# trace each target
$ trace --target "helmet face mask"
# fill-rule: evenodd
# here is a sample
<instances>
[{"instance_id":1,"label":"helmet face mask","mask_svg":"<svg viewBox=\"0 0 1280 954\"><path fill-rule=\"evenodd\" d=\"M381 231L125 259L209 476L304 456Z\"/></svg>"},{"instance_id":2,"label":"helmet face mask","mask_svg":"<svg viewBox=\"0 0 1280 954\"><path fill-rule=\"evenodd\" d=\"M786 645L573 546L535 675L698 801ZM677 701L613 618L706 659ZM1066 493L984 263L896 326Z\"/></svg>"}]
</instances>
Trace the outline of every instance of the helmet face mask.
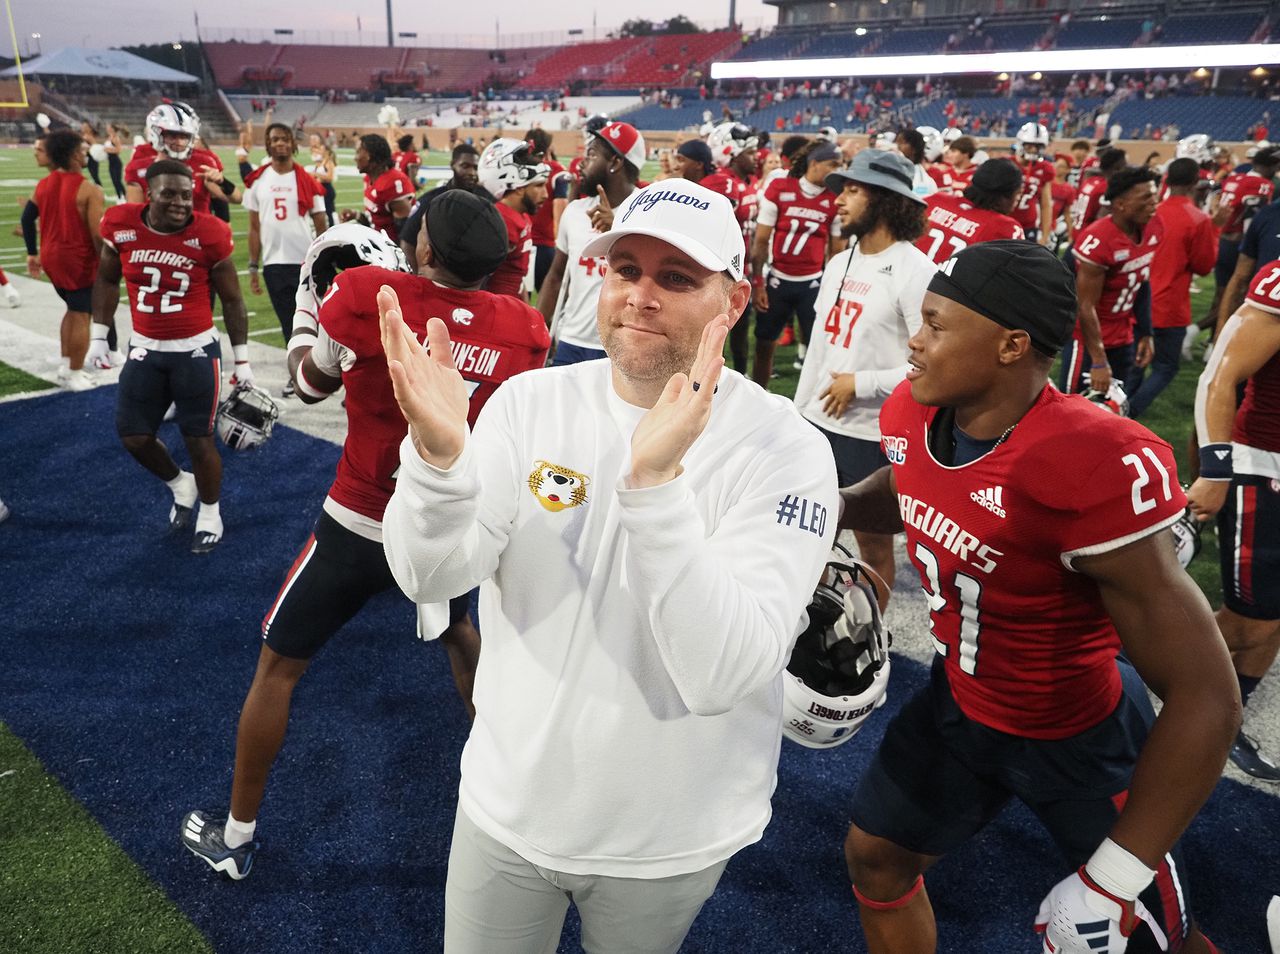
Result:
<instances>
[{"instance_id":1,"label":"helmet face mask","mask_svg":"<svg viewBox=\"0 0 1280 954\"><path fill-rule=\"evenodd\" d=\"M735 158L743 153L758 148L759 140L751 128L741 123L732 121L718 124L707 137L707 142L717 167L722 168L726 166Z\"/></svg>"},{"instance_id":2,"label":"helmet face mask","mask_svg":"<svg viewBox=\"0 0 1280 954\"><path fill-rule=\"evenodd\" d=\"M945 149L946 143L942 134L939 130L931 126L919 126L916 131L924 138L924 159L929 162L936 162L940 160Z\"/></svg>"},{"instance_id":3,"label":"helmet face mask","mask_svg":"<svg viewBox=\"0 0 1280 954\"><path fill-rule=\"evenodd\" d=\"M219 405L216 417L216 428L219 436L227 447L236 450L250 450L259 447L270 437L275 422L279 416L279 407L263 388L242 386L238 387Z\"/></svg>"},{"instance_id":4,"label":"helmet face mask","mask_svg":"<svg viewBox=\"0 0 1280 954\"><path fill-rule=\"evenodd\" d=\"M1082 396L1088 400L1121 417L1128 417L1129 407L1129 400L1121 383L1113 379L1106 392L1099 391L1089 387L1082 392Z\"/></svg>"},{"instance_id":5,"label":"helmet face mask","mask_svg":"<svg viewBox=\"0 0 1280 954\"><path fill-rule=\"evenodd\" d=\"M408 263L401 248L381 232L355 222L338 223L317 237L309 248L302 267L303 280L310 279L310 289L318 302L325 294L340 270L364 265L375 265L394 271L409 272Z\"/></svg>"},{"instance_id":6,"label":"helmet face mask","mask_svg":"<svg viewBox=\"0 0 1280 954\"><path fill-rule=\"evenodd\" d=\"M547 181L550 174L550 165L533 161L528 143L521 140L500 137L486 147L479 160L478 173L480 184L496 199L500 199L509 192L529 185Z\"/></svg>"},{"instance_id":7,"label":"helmet face mask","mask_svg":"<svg viewBox=\"0 0 1280 954\"><path fill-rule=\"evenodd\" d=\"M159 155L182 161L188 159L194 149L201 127L200 119L193 109L184 102L166 102L152 109L145 119L145 128L149 142ZM190 137L184 149L171 149L165 142L164 133L174 133Z\"/></svg>"}]
</instances>

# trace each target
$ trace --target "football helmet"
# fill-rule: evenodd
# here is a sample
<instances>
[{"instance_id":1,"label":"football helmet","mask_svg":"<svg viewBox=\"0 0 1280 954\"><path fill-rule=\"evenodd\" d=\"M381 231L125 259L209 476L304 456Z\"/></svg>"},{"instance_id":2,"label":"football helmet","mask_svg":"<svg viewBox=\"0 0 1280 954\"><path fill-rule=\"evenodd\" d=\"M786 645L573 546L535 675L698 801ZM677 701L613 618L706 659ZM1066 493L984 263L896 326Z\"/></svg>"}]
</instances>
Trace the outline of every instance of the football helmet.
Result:
<instances>
[{"instance_id":1,"label":"football helmet","mask_svg":"<svg viewBox=\"0 0 1280 954\"><path fill-rule=\"evenodd\" d=\"M496 199L501 199L506 193L529 185L547 181L550 174L549 164L532 162L528 142L510 138L498 138L489 144L479 158L478 171L479 182Z\"/></svg>"},{"instance_id":2,"label":"football helmet","mask_svg":"<svg viewBox=\"0 0 1280 954\"><path fill-rule=\"evenodd\" d=\"M234 389L230 395L220 403L216 416L216 426L219 436L227 447L236 450L247 450L257 448L270 437L275 422L279 416L279 408L266 390L257 387L241 386Z\"/></svg>"},{"instance_id":3,"label":"football helmet","mask_svg":"<svg viewBox=\"0 0 1280 954\"><path fill-rule=\"evenodd\" d=\"M1025 151L1025 147L1031 145L1039 146L1041 155L1047 149L1050 143L1050 136L1048 128L1044 124L1029 122L1024 124L1019 128L1014 145L1016 152L1021 155Z\"/></svg>"},{"instance_id":4,"label":"football helmet","mask_svg":"<svg viewBox=\"0 0 1280 954\"><path fill-rule=\"evenodd\" d=\"M852 558L848 551L837 543L801 623L802 627L784 676L784 736L809 748L831 748L844 743L859 730L872 712L886 702L890 667L889 647L892 641L883 624L872 570L863 563Z\"/></svg>"},{"instance_id":5,"label":"football helmet","mask_svg":"<svg viewBox=\"0 0 1280 954\"><path fill-rule=\"evenodd\" d=\"M404 254L399 245L382 232L355 222L339 223L326 230L311 243L305 257L301 273L304 281L310 279L310 289L318 302L322 298L339 271L363 265L375 265L394 271L408 272L409 268Z\"/></svg>"},{"instance_id":6,"label":"football helmet","mask_svg":"<svg viewBox=\"0 0 1280 954\"><path fill-rule=\"evenodd\" d=\"M598 113L589 117L585 122L582 128L585 141L589 142L591 138L612 121L607 114L602 113Z\"/></svg>"},{"instance_id":7,"label":"football helmet","mask_svg":"<svg viewBox=\"0 0 1280 954\"><path fill-rule=\"evenodd\" d=\"M942 139L945 145L949 145L966 134L961 129L953 126L948 128L942 132Z\"/></svg>"},{"instance_id":8,"label":"football helmet","mask_svg":"<svg viewBox=\"0 0 1280 954\"><path fill-rule=\"evenodd\" d=\"M177 160L186 160L191 155L201 128L200 119L192 107L184 102L163 102L149 112L144 122L148 140L158 154ZM163 136L165 132L181 133L190 137L187 147L183 150L172 150L166 147Z\"/></svg>"},{"instance_id":9,"label":"football helmet","mask_svg":"<svg viewBox=\"0 0 1280 954\"><path fill-rule=\"evenodd\" d=\"M920 126L915 130L924 138L924 159L929 162L937 162L941 158L946 144L941 133L937 128L930 126Z\"/></svg>"},{"instance_id":10,"label":"football helmet","mask_svg":"<svg viewBox=\"0 0 1280 954\"><path fill-rule=\"evenodd\" d=\"M1246 149L1246 159L1252 160L1260 150L1270 148L1271 144L1268 140L1262 139L1255 142Z\"/></svg>"},{"instance_id":11,"label":"football helmet","mask_svg":"<svg viewBox=\"0 0 1280 954\"><path fill-rule=\"evenodd\" d=\"M1199 553L1201 549L1201 534L1204 524L1195 519L1189 504L1183 514L1171 528L1174 538L1176 556L1180 565L1186 569ZM1189 485L1182 484L1184 493L1189 489Z\"/></svg>"},{"instance_id":12,"label":"football helmet","mask_svg":"<svg viewBox=\"0 0 1280 954\"><path fill-rule=\"evenodd\" d=\"M890 131L877 134L871 141L872 148L888 151L896 151L897 149L895 132Z\"/></svg>"},{"instance_id":13,"label":"football helmet","mask_svg":"<svg viewBox=\"0 0 1280 954\"><path fill-rule=\"evenodd\" d=\"M741 123L733 122L725 122L716 126L706 139L716 166L722 168L728 165L730 161L745 151L749 151L758 148L758 139L751 128Z\"/></svg>"},{"instance_id":14,"label":"football helmet","mask_svg":"<svg viewBox=\"0 0 1280 954\"><path fill-rule=\"evenodd\" d=\"M824 126L818 130L816 134L817 138L834 143L838 141L838 130L833 126Z\"/></svg>"},{"instance_id":15,"label":"football helmet","mask_svg":"<svg viewBox=\"0 0 1280 954\"><path fill-rule=\"evenodd\" d=\"M1128 417L1129 401L1121 383L1113 379L1106 392L1099 391L1087 386L1081 395L1088 400L1121 417Z\"/></svg>"},{"instance_id":16,"label":"football helmet","mask_svg":"<svg viewBox=\"0 0 1280 954\"><path fill-rule=\"evenodd\" d=\"M1190 158L1200 164L1211 163L1214 158L1214 151L1215 143L1208 134L1193 134L1178 141L1176 148L1176 158Z\"/></svg>"}]
</instances>

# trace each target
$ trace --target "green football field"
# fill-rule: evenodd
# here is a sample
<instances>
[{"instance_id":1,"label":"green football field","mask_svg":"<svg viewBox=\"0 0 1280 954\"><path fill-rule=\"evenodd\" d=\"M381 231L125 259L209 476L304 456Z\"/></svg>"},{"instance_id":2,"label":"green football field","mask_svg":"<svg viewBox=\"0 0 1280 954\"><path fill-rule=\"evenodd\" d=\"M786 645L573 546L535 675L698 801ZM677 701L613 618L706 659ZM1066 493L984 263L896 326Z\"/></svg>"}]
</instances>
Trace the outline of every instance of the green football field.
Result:
<instances>
[{"instance_id":1,"label":"green football field","mask_svg":"<svg viewBox=\"0 0 1280 954\"><path fill-rule=\"evenodd\" d=\"M211 951L208 941L122 851L80 805L65 792L15 736L0 725L0 909L0 951L33 954L168 952L174 954ZM0 268L20 273L25 270L25 249L16 229L21 207L40 174L28 148L0 150ZM1149 411L1143 423L1173 444L1182 473L1186 472L1192 401L1201 364L1198 360L1184 366L1177 379ZM277 321L267 298L247 293L247 216L242 208L232 205L232 227L236 243L234 255L250 313L250 333L258 342L283 347ZM1221 598L1216 542L1211 532L1203 534L1204 550L1189 570L1214 606ZM349 174L338 177L337 208L360 208L363 183L354 173L352 150L340 150L339 163ZM0 396L49 387L48 383L0 363ZM792 367L794 347L780 350L774 391L793 395L799 373ZM1193 312L1201 313L1213 291L1212 278L1205 278L1193 300ZM423 166L447 165L447 154L433 153L423 157ZM217 150L233 176L236 163L231 149ZM651 178L657 167L645 168L644 178Z\"/></svg>"}]
</instances>

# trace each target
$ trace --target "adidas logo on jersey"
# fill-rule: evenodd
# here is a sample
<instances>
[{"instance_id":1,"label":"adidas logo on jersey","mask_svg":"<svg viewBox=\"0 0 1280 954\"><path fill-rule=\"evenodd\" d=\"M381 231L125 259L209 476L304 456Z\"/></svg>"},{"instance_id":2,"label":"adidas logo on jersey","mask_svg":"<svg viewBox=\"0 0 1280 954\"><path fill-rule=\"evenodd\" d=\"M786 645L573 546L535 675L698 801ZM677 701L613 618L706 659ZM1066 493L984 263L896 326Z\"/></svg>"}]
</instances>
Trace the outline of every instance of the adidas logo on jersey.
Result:
<instances>
[{"instance_id":1,"label":"adidas logo on jersey","mask_svg":"<svg viewBox=\"0 0 1280 954\"><path fill-rule=\"evenodd\" d=\"M1001 518L1006 518L1006 512L1002 505L1003 486L998 486L972 492L970 496L973 501Z\"/></svg>"},{"instance_id":2,"label":"adidas logo on jersey","mask_svg":"<svg viewBox=\"0 0 1280 954\"><path fill-rule=\"evenodd\" d=\"M191 238L184 241L183 244L196 249L200 249L201 247L200 241L196 238Z\"/></svg>"},{"instance_id":3,"label":"adidas logo on jersey","mask_svg":"<svg viewBox=\"0 0 1280 954\"><path fill-rule=\"evenodd\" d=\"M891 264L882 267L878 269L877 274L891 275L893 272L893 268Z\"/></svg>"}]
</instances>

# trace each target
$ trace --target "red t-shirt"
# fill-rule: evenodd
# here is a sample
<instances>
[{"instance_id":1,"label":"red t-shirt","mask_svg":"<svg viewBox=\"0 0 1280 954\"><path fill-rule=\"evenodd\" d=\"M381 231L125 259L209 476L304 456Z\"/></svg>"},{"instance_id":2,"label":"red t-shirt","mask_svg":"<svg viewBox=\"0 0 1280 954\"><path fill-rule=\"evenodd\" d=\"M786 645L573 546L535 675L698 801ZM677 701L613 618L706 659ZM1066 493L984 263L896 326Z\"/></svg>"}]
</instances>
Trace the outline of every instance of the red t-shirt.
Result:
<instances>
[{"instance_id":1,"label":"red t-shirt","mask_svg":"<svg viewBox=\"0 0 1280 954\"><path fill-rule=\"evenodd\" d=\"M398 241L398 235L394 224L395 218L389 206L398 199L407 197L411 200L414 194L413 185L404 173L394 168L386 171L372 181L365 175L364 204L373 228L382 231L394 241Z\"/></svg>"},{"instance_id":2,"label":"red t-shirt","mask_svg":"<svg viewBox=\"0 0 1280 954\"><path fill-rule=\"evenodd\" d=\"M522 282L528 270L529 260L533 245L531 236L532 226L530 215L513 209L499 201L495 205L507 228L509 255L491 275L485 287L491 293L519 297Z\"/></svg>"},{"instance_id":3,"label":"red t-shirt","mask_svg":"<svg viewBox=\"0 0 1280 954\"><path fill-rule=\"evenodd\" d=\"M100 232L103 238L118 254L130 301L133 329L140 336L160 340L173 340L193 337L213 329L210 287L210 269L231 255L234 245L230 227L219 218L195 211L189 224L178 232L161 233L145 225L144 214L149 206L131 203L109 207L102 218Z\"/></svg>"},{"instance_id":4,"label":"red t-shirt","mask_svg":"<svg viewBox=\"0 0 1280 954\"><path fill-rule=\"evenodd\" d=\"M39 212L40 254L41 267L55 286L68 292L91 287L96 279L98 260L87 224L76 206L76 196L85 178L82 173L54 169L38 182L34 191L33 200Z\"/></svg>"},{"instance_id":5,"label":"red t-shirt","mask_svg":"<svg viewBox=\"0 0 1280 954\"><path fill-rule=\"evenodd\" d=\"M1221 235L1228 237L1239 237L1246 230L1253 215L1258 209L1270 202L1274 191L1273 182L1252 171L1243 173L1234 173L1228 176L1222 185L1219 206L1231 209L1231 214L1221 229Z\"/></svg>"},{"instance_id":6,"label":"red t-shirt","mask_svg":"<svg viewBox=\"0 0 1280 954\"><path fill-rule=\"evenodd\" d=\"M1173 196L1159 204L1152 222L1151 230L1157 244L1150 271L1153 328L1188 327L1191 321L1190 288L1192 274L1205 275L1213 269L1218 256L1217 233L1209 216L1197 207L1193 200L1185 196Z\"/></svg>"},{"instance_id":7,"label":"red t-shirt","mask_svg":"<svg viewBox=\"0 0 1280 954\"><path fill-rule=\"evenodd\" d=\"M1016 221L1026 230L1038 229L1040 225L1040 195L1043 186L1053 182L1055 178L1055 172L1052 164L1041 158L1026 160L1015 159L1023 175L1023 188L1012 214Z\"/></svg>"},{"instance_id":8,"label":"red t-shirt","mask_svg":"<svg viewBox=\"0 0 1280 954\"><path fill-rule=\"evenodd\" d=\"M1095 175L1085 179L1079 189L1070 211L1072 218L1073 229L1078 233L1096 221L1102 207L1108 181L1105 176Z\"/></svg>"},{"instance_id":9,"label":"red t-shirt","mask_svg":"<svg viewBox=\"0 0 1280 954\"><path fill-rule=\"evenodd\" d=\"M350 349L357 356L353 366L342 373L349 424L348 433L329 495L339 504L380 522L394 488L394 475L399 465L399 446L408 429L394 396L382 346L376 296L381 285L388 284L397 292L407 324L420 340L425 340L427 319L438 316L448 327L455 364L471 390L468 422L473 428L480 410L502 381L514 375L543 365L551 340L539 311L512 297L483 291L450 289L425 278L368 265L341 272L322 302L317 320L333 340Z\"/></svg>"},{"instance_id":10,"label":"red t-shirt","mask_svg":"<svg viewBox=\"0 0 1280 954\"><path fill-rule=\"evenodd\" d=\"M1148 279L1157 240L1156 229L1150 222L1145 229L1140 244L1134 242L1109 216L1096 222L1074 238L1074 254L1077 259L1105 269L1106 275L1102 292L1096 306L1104 347L1109 348L1122 346L1133 342L1134 304L1140 285ZM1083 340L1078 325L1075 334L1077 340Z\"/></svg>"},{"instance_id":11,"label":"red t-shirt","mask_svg":"<svg viewBox=\"0 0 1280 954\"><path fill-rule=\"evenodd\" d=\"M551 170L547 182L547 198L532 216L532 241L535 246L555 246L554 220L554 199L569 199L570 179L565 172L563 166L556 161L546 160Z\"/></svg>"},{"instance_id":12,"label":"red t-shirt","mask_svg":"<svg viewBox=\"0 0 1280 954\"><path fill-rule=\"evenodd\" d=\"M773 179L765 189L763 201L777 207L777 220L772 232L772 251L771 270L782 278L794 280L812 278L821 274L825 261L825 254L831 226L838 214L835 204L836 195L825 188L814 197L805 193L798 179L785 176Z\"/></svg>"},{"instance_id":13,"label":"red t-shirt","mask_svg":"<svg viewBox=\"0 0 1280 954\"><path fill-rule=\"evenodd\" d=\"M1243 400L1237 412L1231 436L1231 441L1269 452L1280 453L1280 354L1275 354L1248 379ZM1256 273L1246 297L1247 303L1280 318L1280 259L1266 264Z\"/></svg>"},{"instance_id":14,"label":"red t-shirt","mask_svg":"<svg viewBox=\"0 0 1280 954\"><path fill-rule=\"evenodd\" d=\"M182 160L193 172L193 197L194 211L208 214L210 207L210 195L203 177L199 174L202 167L209 166L222 170L223 166L217 155L208 150L196 148L190 154L186 160ZM125 183L138 185L142 189L145 197L147 191L145 175L151 164L161 158L153 146L146 144L136 147L124 173Z\"/></svg>"},{"instance_id":15,"label":"red t-shirt","mask_svg":"<svg viewBox=\"0 0 1280 954\"><path fill-rule=\"evenodd\" d=\"M992 211L978 208L962 197L937 192L926 197L927 209L924 234L914 244L938 265L965 248L982 242L1005 239L1021 239L1025 238L1023 228L1011 217Z\"/></svg>"},{"instance_id":16,"label":"red t-shirt","mask_svg":"<svg viewBox=\"0 0 1280 954\"><path fill-rule=\"evenodd\" d=\"M928 428L941 410L920 405L911 396L911 382L903 382L886 401L879 416L883 447L893 467L909 557L919 572L929 601L934 647L943 657L954 699L966 717L1003 732L1035 739L1061 739L1086 731L1110 714L1122 694L1116 659L1121 643L1094 581L1069 567L1076 557L1106 552L1172 525L1187 507L1170 446L1134 421L1119 417L1078 396L1064 395L1048 385L1001 445L972 463L945 467L934 459L928 446ZM1063 460L1074 460L1080 465L1063 469Z\"/></svg>"}]
</instances>

